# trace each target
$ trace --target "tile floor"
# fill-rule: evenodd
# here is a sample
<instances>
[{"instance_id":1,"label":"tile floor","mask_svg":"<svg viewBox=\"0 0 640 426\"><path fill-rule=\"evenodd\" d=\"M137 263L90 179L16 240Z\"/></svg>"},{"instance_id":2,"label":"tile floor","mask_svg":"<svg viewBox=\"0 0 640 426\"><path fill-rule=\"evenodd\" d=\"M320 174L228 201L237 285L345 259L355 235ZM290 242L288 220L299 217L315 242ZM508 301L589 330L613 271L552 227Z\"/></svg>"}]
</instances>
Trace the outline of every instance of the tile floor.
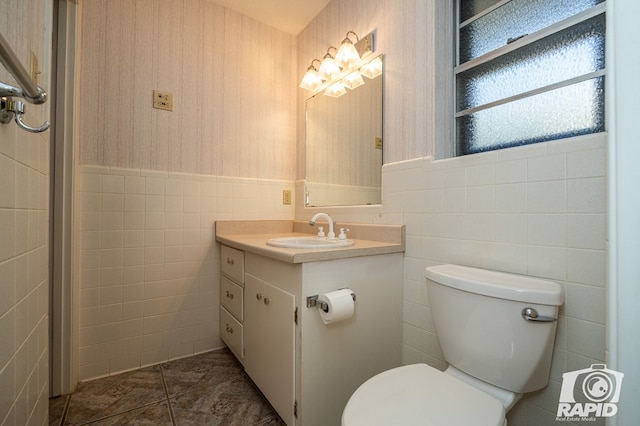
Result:
<instances>
[{"instance_id":1,"label":"tile floor","mask_svg":"<svg viewBox=\"0 0 640 426\"><path fill-rule=\"evenodd\" d=\"M109 377L81 383L73 394L50 399L49 410L49 425L208 425L239 425L286 426L249 378L242 367L228 349L223 349Z\"/></svg>"}]
</instances>

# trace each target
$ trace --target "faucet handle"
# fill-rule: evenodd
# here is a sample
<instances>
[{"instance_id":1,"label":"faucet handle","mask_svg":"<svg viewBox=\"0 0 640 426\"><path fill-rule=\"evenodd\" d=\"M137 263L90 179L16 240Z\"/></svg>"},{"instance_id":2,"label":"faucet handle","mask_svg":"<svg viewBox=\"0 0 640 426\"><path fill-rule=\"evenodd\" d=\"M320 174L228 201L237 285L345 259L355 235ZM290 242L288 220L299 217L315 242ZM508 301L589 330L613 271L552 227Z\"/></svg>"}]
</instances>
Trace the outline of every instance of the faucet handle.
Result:
<instances>
[{"instance_id":1,"label":"faucet handle","mask_svg":"<svg viewBox=\"0 0 640 426\"><path fill-rule=\"evenodd\" d=\"M340 232L339 237L340 240L346 240L347 238L346 232L351 231L347 228L340 228Z\"/></svg>"},{"instance_id":2,"label":"faucet handle","mask_svg":"<svg viewBox=\"0 0 640 426\"><path fill-rule=\"evenodd\" d=\"M325 238L324 228L322 227L318 227L318 232L317 237L320 238Z\"/></svg>"}]
</instances>

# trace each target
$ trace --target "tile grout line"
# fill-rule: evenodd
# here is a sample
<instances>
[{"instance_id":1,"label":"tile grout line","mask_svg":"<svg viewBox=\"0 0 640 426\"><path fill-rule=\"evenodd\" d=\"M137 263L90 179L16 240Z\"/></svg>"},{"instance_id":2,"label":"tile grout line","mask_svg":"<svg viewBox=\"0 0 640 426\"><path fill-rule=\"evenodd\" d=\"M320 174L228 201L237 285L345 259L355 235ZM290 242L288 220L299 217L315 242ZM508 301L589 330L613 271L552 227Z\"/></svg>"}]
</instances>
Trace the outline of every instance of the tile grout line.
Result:
<instances>
[{"instance_id":1,"label":"tile grout line","mask_svg":"<svg viewBox=\"0 0 640 426\"><path fill-rule=\"evenodd\" d=\"M173 426L177 425L176 421L169 395L168 388L165 378L163 370L162 365L159 365L159 368L166 397L166 399L170 416L172 423Z\"/></svg>"},{"instance_id":2,"label":"tile grout line","mask_svg":"<svg viewBox=\"0 0 640 426\"><path fill-rule=\"evenodd\" d=\"M144 408L153 406L165 400L159 400L155 401L140 405L124 411L100 417L96 419L92 419L83 422L78 425L83 426L94 424L93 423L122 415L128 413ZM174 425L175 426L175 422Z\"/></svg>"}]
</instances>

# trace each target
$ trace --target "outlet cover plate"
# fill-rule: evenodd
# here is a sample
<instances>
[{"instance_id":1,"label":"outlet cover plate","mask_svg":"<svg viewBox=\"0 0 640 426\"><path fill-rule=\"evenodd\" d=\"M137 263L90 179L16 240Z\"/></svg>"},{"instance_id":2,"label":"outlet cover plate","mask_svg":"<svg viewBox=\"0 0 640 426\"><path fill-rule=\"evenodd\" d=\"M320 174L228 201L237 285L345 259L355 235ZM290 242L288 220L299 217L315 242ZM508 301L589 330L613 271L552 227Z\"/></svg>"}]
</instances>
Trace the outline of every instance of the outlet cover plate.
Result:
<instances>
[{"instance_id":1,"label":"outlet cover plate","mask_svg":"<svg viewBox=\"0 0 640 426\"><path fill-rule=\"evenodd\" d=\"M291 205L292 201L291 199L292 195L291 194L291 190L283 190L283 204L286 205Z\"/></svg>"},{"instance_id":2,"label":"outlet cover plate","mask_svg":"<svg viewBox=\"0 0 640 426\"><path fill-rule=\"evenodd\" d=\"M158 109L169 111L173 111L173 97L172 93L164 91L154 90L153 93L153 108Z\"/></svg>"}]
</instances>

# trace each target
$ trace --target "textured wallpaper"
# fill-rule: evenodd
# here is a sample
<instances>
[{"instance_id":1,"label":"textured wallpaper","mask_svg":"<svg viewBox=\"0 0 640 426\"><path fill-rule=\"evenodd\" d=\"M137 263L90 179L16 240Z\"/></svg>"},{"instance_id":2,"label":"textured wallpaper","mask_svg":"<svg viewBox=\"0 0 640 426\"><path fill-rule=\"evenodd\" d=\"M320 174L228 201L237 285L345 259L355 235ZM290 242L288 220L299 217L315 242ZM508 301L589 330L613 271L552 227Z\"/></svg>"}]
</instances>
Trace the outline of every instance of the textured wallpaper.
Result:
<instances>
[{"instance_id":1,"label":"textured wallpaper","mask_svg":"<svg viewBox=\"0 0 640 426\"><path fill-rule=\"evenodd\" d=\"M83 164L226 176L272 179L293 179L295 175L296 78L295 37L279 31L205 0L142 0L134 2L119 0L88 0L83 2L81 69L80 115L81 160ZM153 89L171 92L175 109L171 112L152 108Z\"/></svg>"}]
</instances>

